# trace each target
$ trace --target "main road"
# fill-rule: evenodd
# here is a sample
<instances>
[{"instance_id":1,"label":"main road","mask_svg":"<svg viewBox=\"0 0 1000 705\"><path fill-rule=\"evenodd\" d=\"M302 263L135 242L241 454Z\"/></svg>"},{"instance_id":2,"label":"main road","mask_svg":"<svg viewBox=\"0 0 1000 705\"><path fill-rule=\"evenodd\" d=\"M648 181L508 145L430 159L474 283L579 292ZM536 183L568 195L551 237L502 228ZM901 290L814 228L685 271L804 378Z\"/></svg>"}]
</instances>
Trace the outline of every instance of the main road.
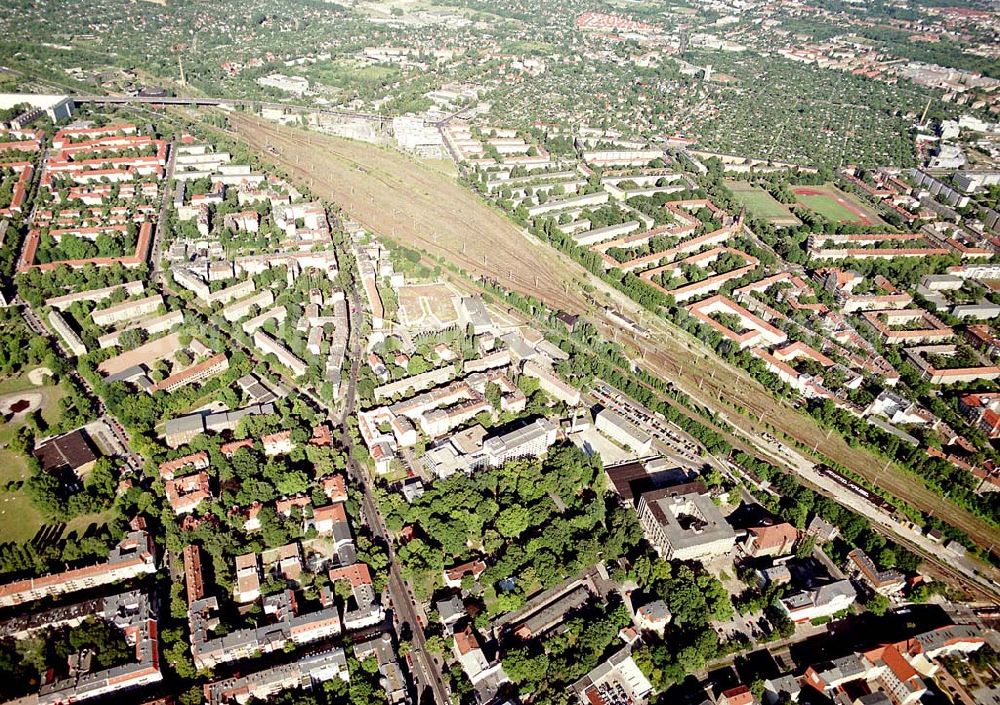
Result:
<instances>
[{"instance_id":1,"label":"main road","mask_svg":"<svg viewBox=\"0 0 1000 705\"><path fill-rule=\"evenodd\" d=\"M393 547L392 538L388 532L374 497L372 478L367 468L358 464L353 455L353 441L349 432L347 421L355 412L357 383L362 356L359 325L364 311L356 287L351 287L349 312L350 322L350 344L348 348L351 364L342 410L339 419L330 417L336 423L342 445L347 452L347 467L350 478L362 488L362 507L367 524L375 536L385 545L389 555L389 596L400 626L404 622L410 625L413 637L410 658L415 684L431 688L437 705L448 705L450 701L447 688L439 668L427 650L423 624L418 615L418 608L402 574Z\"/></svg>"}]
</instances>

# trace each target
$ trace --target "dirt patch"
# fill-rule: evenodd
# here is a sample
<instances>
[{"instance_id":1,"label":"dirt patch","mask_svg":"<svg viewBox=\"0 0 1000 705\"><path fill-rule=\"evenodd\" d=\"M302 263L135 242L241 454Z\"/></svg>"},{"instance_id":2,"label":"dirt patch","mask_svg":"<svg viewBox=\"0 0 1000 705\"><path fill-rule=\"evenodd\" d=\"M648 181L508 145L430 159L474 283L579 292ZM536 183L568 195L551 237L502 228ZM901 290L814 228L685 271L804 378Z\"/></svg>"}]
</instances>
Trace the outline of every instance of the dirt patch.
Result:
<instances>
[{"instance_id":1,"label":"dirt patch","mask_svg":"<svg viewBox=\"0 0 1000 705\"><path fill-rule=\"evenodd\" d=\"M20 392L0 397L0 416L16 418L24 416L40 408L43 400L42 394L34 392Z\"/></svg>"},{"instance_id":2,"label":"dirt patch","mask_svg":"<svg viewBox=\"0 0 1000 705\"><path fill-rule=\"evenodd\" d=\"M445 286L440 284L420 284L400 287L397 292L399 304L400 320L403 325L409 327L445 328L458 321L458 312L454 302L455 294Z\"/></svg>"},{"instance_id":3,"label":"dirt patch","mask_svg":"<svg viewBox=\"0 0 1000 705\"><path fill-rule=\"evenodd\" d=\"M173 333L164 337L146 343L130 351L122 353L99 364L97 369L105 376L115 374L131 367L141 364L151 365L161 359L168 357L178 350L184 347L180 342L179 334Z\"/></svg>"},{"instance_id":4,"label":"dirt patch","mask_svg":"<svg viewBox=\"0 0 1000 705\"><path fill-rule=\"evenodd\" d=\"M36 386L41 386L45 383L46 377L51 378L53 374L49 368L43 367L38 367L28 372L28 378L31 383Z\"/></svg>"}]
</instances>

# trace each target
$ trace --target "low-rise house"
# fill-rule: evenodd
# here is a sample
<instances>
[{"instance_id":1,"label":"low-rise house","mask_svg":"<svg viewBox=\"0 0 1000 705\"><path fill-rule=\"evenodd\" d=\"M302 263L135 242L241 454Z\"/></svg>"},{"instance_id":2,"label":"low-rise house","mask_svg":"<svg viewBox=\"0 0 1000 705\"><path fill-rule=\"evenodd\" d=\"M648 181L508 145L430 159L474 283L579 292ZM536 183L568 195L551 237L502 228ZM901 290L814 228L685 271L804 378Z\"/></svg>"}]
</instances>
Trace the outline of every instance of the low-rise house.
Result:
<instances>
[{"instance_id":1,"label":"low-rise house","mask_svg":"<svg viewBox=\"0 0 1000 705\"><path fill-rule=\"evenodd\" d=\"M444 584L448 587L457 589L462 587L463 580L466 576L470 576L474 580L478 580L479 576L488 568L483 560L474 560L460 565L444 570Z\"/></svg>"},{"instance_id":2,"label":"low-rise house","mask_svg":"<svg viewBox=\"0 0 1000 705\"><path fill-rule=\"evenodd\" d=\"M634 621L637 629L655 632L662 637L667 626L672 619L672 614L667 605L664 601L659 599L647 603L639 607L635 611Z\"/></svg>"},{"instance_id":3,"label":"low-rise house","mask_svg":"<svg viewBox=\"0 0 1000 705\"><path fill-rule=\"evenodd\" d=\"M328 536L334 536L336 525L341 524L348 525L348 520L344 502L339 502L329 505L315 508L313 512L313 523L319 535Z\"/></svg>"},{"instance_id":4,"label":"low-rise house","mask_svg":"<svg viewBox=\"0 0 1000 705\"><path fill-rule=\"evenodd\" d=\"M762 578L766 584L781 585L789 584L792 579L791 571L785 563L777 564L760 571Z\"/></svg>"},{"instance_id":5,"label":"low-rise house","mask_svg":"<svg viewBox=\"0 0 1000 705\"><path fill-rule=\"evenodd\" d=\"M744 552L753 557L778 556L790 554L797 538L798 533L794 526L784 521L784 523L749 528L747 538L743 545Z\"/></svg>"},{"instance_id":6,"label":"low-rise house","mask_svg":"<svg viewBox=\"0 0 1000 705\"><path fill-rule=\"evenodd\" d=\"M857 600L857 594L849 580L841 580L817 588L804 590L781 600L780 604L788 616L795 622L804 622L819 618L831 617L837 613L848 609Z\"/></svg>"},{"instance_id":7,"label":"low-rise house","mask_svg":"<svg viewBox=\"0 0 1000 705\"><path fill-rule=\"evenodd\" d=\"M271 457L290 453L294 448L294 443L292 439L292 434L290 430L287 430L266 435L261 438L262 442L264 454Z\"/></svg>"},{"instance_id":8,"label":"low-rise house","mask_svg":"<svg viewBox=\"0 0 1000 705\"><path fill-rule=\"evenodd\" d=\"M819 515L815 515L808 524L805 532L806 536L814 538L815 542L821 544L834 540L841 534L837 527L822 519Z\"/></svg>"},{"instance_id":9,"label":"low-rise house","mask_svg":"<svg viewBox=\"0 0 1000 705\"><path fill-rule=\"evenodd\" d=\"M726 690L721 693L717 701L717 705L754 705L755 699L749 687L742 684Z\"/></svg>"},{"instance_id":10,"label":"low-rise house","mask_svg":"<svg viewBox=\"0 0 1000 705\"><path fill-rule=\"evenodd\" d=\"M236 557L235 564L234 599L239 603L247 603L255 601L261 597L260 582L261 578L258 555L253 552Z\"/></svg>"},{"instance_id":11,"label":"low-rise house","mask_svg":"<svg viewBox=\"0 0 1000 705\"><path fill-rule=\"evenodd\" d=\"M451 626L465 618L467 615L466 607L458 595L452 595L449 599L436 602L435 606L442 623L447 627Z\"/></svg>"},{"instance_id":12,"label":"low-rise house","mask_svg":"<svg viewBox=\"0 0 1000 705\"><path fill-rule=\"evenodd\" d=\"M309 496L305 495L298 495L291 497L285 497L277 500L275 504L275 509L278 514L287 518L290 517L295 509L302 511L307 507L311 506L311 500Z\"/></svg>"},{"instance_id":13,"label":"low-rise house","mask_svg":"<svg viewBox=\"0 0 1000 705\"><path fill-rule=\"evenodd\" d=\"M323 492L332 503L341 502L346 502L348 498L346 483L343 475L336 474L323 478L322 483Z\"/></svg>"},{"instance_id":14,"label":"low-rise house","mask_svg":"<svg viewBox=\"0 0 1000 705\"><path fill-rule=\"evenodd\" d=\"M178 470L190 467L196 470L206 470L209 466L209 457L208 453L203 451L179 457L169 461L162 462L157 468L162 479L167 480L173 480Z\"/></svg>"},{"instance_id":15,"label":"low-rise house","mask_svg":"<svg viewBox=\"0 0 1000 705\"><path fill-rule=\"evenodd\" d=\"M254 443L252 439L242 439L225 443L220 446L220 451L225 457L230 458L234 456L236 452L242 449L253 447Z\"/></svg>"}]
</instances>

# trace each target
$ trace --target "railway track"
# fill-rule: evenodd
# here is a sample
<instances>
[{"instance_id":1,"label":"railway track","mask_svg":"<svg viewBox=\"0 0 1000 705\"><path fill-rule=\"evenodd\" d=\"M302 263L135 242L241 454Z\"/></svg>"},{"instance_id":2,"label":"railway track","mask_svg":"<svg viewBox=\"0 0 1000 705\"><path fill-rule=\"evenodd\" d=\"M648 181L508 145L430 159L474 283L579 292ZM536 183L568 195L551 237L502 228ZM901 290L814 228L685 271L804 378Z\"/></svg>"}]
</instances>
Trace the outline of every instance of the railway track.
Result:
<instances>
[{"instance_id":1,"label":"railway track","mask_svg":"<svg viewBox=\"0 0 1000 705\"><path fill-rule=\"evenodd\" d=\"M511 237L522 238L523 245L490 247L488 240L474 247L452 242L434 228L432 220L423 223L407 222L393 212L391 229L405 232L409 242L436 255L444 255L470 273L499 281L507 288L523 292L564 310L579 312L584 308L581 297L572 294L558 284L561 278L545 270L546 265L552 266L552 255L510 224L504 223ZM331 181L329 175L317 174L291 158L292 149L316 151L317 146L309 136L289 129L280 129L258 120L237 116L240 126L237 132L228 134L246 141L255 148L264 149L269 145L280 151L275 157L290 174L316 188L317 181L336 194L339 201L345 200L344 186ZM379 182L385 189L399 189L395 178L345 153L328 150L329 156L345 166ZM372 231L386 234L384 224L362 212L350 212L351 217ZM525 275L540 270L542 275ZM255 129L267 134L265 139ZM484 241L491 237L484 233Z\"/></svg>"}]
</instances>

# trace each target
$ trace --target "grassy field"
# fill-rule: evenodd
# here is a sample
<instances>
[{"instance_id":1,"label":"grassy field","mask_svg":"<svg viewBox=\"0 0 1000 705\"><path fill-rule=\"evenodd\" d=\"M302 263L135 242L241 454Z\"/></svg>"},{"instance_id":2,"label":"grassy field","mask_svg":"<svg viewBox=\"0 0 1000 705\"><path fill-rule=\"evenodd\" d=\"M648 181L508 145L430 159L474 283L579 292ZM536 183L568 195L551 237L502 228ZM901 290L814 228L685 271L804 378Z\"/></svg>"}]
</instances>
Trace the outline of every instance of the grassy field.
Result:
<instances>
[{"instance_id":1,"label":"grassy field","mask_svg":"<svg viewBox=\"0 0 1000 705\"><path fill-rule=\"evenodd\" d=\"M731 181L727 180L725 184L733 194L736 199L750 211L756 217L776 225L789 225L798 224L798 220L791 212L788 207L775 199L770 193L759 187L740 181Z\"/></svg>"},{"instance_id":2,"label":"grassy field","mask_svg":"<svg viewBox=\"0 0 1000 705\"><path fill-rule=\"evenodd\" d=\"M399 79L401 73L399 69L391 67L360 65L352 62L338 61L325 61L305 68L303 72L310 80L333 86L343 91L364 90L370 90Z\"/></svg>"},{"instance_id":3,"label":"grassy field","mask_svg":"<svg viewBox=\"0 0 1000 705\"><path fill-rule=\"evenodd\" d=\"M840 463L925 512L929 512L969 533L981 546L1000 545L1000 531L930 490L918 479L892 464L883 470L885 463L865 450L850 446L840 434L828 434L810 416L779 400L744 371L722 361L710 349L674 327L645 313L633 301L591 277L579 266L551 249L529 241L511 224L457 184L400 153L365 144L283 128L238 113L231 116L243 140L262 151L265 144L277 145L281 152L272 159L296 179L309 186L320 196L338 201L350 216L376 233L447 258L470 273L496 277L510 289L537 296L552 307L590 315L609 340L614 336L645 369L678 387L698 402L755 436L765 432L788 436ZM582 285L594 286L599 298L654 329L653 339L637 339L609 326L583 295ZM747 410L746 414L734 412L734 407ZM515 277L507 277L507 266Z\"/></svg>"},{"instance_id":4,"label":"grassy field","mask_svg":"<svg viewBox=\"0 0 1000 705\"><path fill-rule=\"evenodd\" d=\"M831 185L827 184L823 186L800 186L792 189L799 204L815 212L834 223L852 223L862 225L885 225L877 215L852 196Z\"/></svg>"},{"instance_id":5,"label":"grassy field","mask_svg":"<svg viewBox=\"0 0 1000 705\"><path fill-rule=\"evenodd\" d=\"M44 523L43 517L35 508L23 489L4 490L8 482L27 479L28 469L25 459L7 448L17 430L24 426L23 420L0 425L0 542L24 542L32 539ZM55 424L59 417L59 401L64 395L62 388L51 384L36 387L29 381L26 373L0 380L0 395L26 391L42 394L41 415L48 424Z\"/></svg>"}]
</instances>

